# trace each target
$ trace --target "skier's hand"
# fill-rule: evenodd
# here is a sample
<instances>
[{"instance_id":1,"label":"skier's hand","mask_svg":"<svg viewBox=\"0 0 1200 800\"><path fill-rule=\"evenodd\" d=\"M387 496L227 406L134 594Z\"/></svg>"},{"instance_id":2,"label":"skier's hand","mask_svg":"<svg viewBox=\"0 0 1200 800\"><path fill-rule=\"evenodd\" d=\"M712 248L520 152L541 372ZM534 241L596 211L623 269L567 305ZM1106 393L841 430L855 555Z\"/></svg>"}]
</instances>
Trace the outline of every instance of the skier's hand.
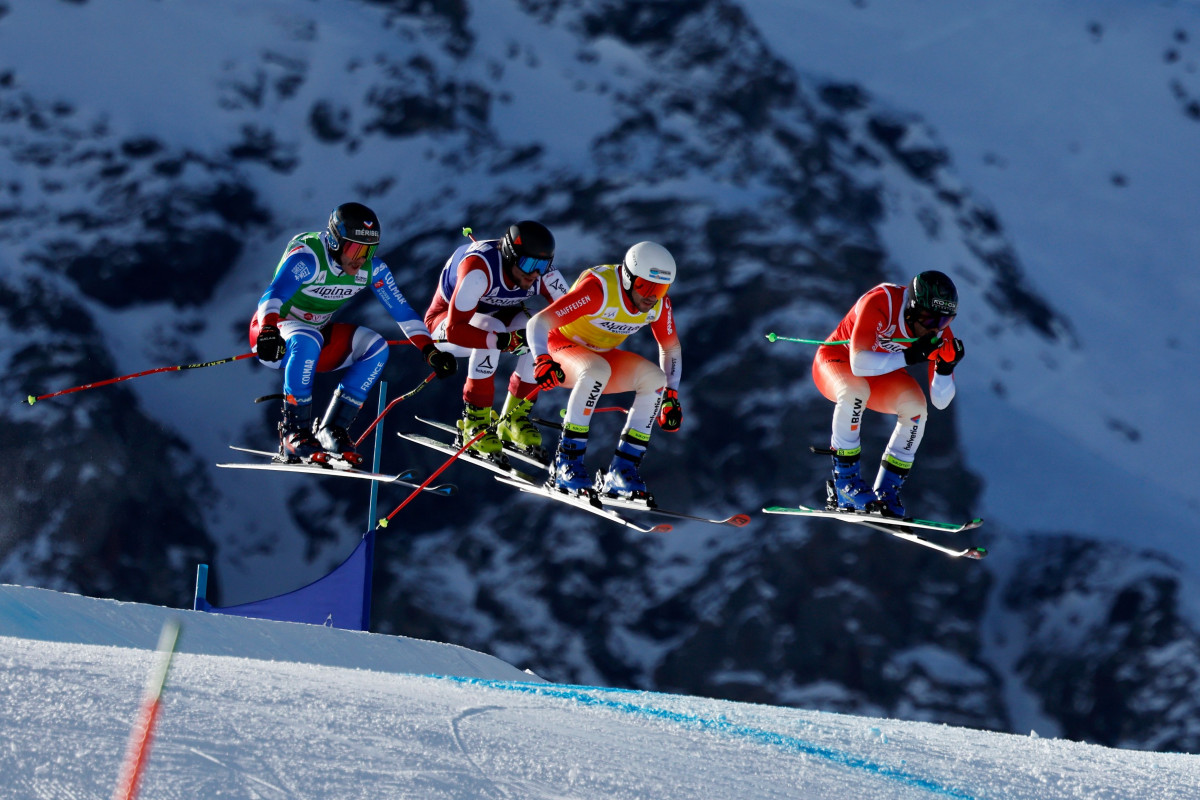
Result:
<instances>
[{"instance_id":1,"label":"skier's hand","mask_svg":"<svg viewBox=\"0 0 1200 800\"><path fill-rule=\"evenodd\" d=\"M421 350L426 362L434 371L437 378L443 379L456 373L457 367L457 360L452 354L438 349L435 344L429 343Z\"/></svg>"},{"instance_id":2,"label":"skier's hand","mask_svg":"<svg viewBox=\"0 0 1200 800\"><path fill-rule=\"evenodd\" d=\"M963 358L965 354L965 348L961 339L953 338L944 342L938 350L935 369L938 374L945 375L950 375Z\"/></svg>"},{"instance_id":3,"label":"skier's hand","mask_svg":"<svg viewBox=\"0 0 1200 800\"><path fill-rule=\"evenodd\" d=\"M678 391L667 387L664 391L664 395L658 418L658 423L664 432L676 432L680 429L682 420L682 411L680 402L678 398Z\"/></svg>"},{"instance_id":4,"label":"skier's hand","mask_svg":"<svg viewBox=\"0 0 1200 800\"><path fill-rule=\"evenodd\" d=\"M536 356L534 370L535 378L541 390L551 389L565 381L566 377L562 367L547 354Z\"/></svg>"},{"instance_id":5,"label":"skier's hand","mask_svg":"<svg viewBox=\"0 0 1200 800\"><path fill-rule=\"evenodd\" d=\"M263 326L260 330L256 342L256 353L259 360L265 363L272 363L280 361L286 353L286 343L277 326L268 324Z\"/></svg>"},{"instance_id":6,"label":"skier's hand","mask_svg":"<svg viewBox=\"0 0 1200 800\"><path fill-rule=\"evenodd\" d=\"M912 342L904 352L905 364L912 365L929 360L931 355L941 346L942 342L937 339L938 332L930 332Z\"/></svg>"},{"instance_id":7,"label":"skier's hand","mask_svg":"<svg viewBox=\"0 0 1200 800\"><path fill-rule=\"evenodd\" d=\"M528 348L524 329L519 329L511 331L501 332L496 334L496 341L498 349L505 352L521 355L528 352Z\"/></svg>"}]
</instances>

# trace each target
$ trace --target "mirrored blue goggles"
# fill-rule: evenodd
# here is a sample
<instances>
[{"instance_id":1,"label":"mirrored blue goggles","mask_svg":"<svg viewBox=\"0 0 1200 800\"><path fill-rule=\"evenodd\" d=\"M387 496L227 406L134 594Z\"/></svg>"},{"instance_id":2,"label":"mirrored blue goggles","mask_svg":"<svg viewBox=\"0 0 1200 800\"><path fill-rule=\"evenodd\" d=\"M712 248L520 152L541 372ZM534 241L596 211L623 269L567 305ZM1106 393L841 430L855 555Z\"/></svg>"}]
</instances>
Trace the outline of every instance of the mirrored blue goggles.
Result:
<instances>
[{"instance_id":1,"label":"mirrored blue goggles","mask_svg":"<svg viewBox=\"0 0 1200 800\"><path fill-rule=\"evenodd\" d=\"M526 256L518 259L517 268L521 273L530 274L543 275L550 267L551 263L551 259L540 259Z\"/></svg>"}]
</instances>

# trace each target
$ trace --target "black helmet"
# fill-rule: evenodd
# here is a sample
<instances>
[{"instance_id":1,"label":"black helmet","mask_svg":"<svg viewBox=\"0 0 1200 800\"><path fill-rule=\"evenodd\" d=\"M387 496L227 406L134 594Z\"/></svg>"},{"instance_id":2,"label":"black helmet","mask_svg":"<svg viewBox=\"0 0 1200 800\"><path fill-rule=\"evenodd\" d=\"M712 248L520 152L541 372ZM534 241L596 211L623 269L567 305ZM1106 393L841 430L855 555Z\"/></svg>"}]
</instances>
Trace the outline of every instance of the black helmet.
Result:
<instances>
[{"instance_id":1,"label":"black helmet","mask_svg":"<svg viewBox=\"0 0 1200 800\"><path fill-rule=\"evenodd\" d=\"M326 243L331 254L340 265L346 258L353 259L364 257L369 262L380 242L380 226L378 218L372 210L359 203L351 202L342 204L334 209L329 219Z\"/></svg>"},{"instance_id":2,"label":"black helmet","mask_svg":"<svg viewBox=\"0 0 1200 800\"><path fill-rule=\"evenodd\" d=\"M908 288L907 320L920 322L924 327L939 330L947 326L957 313L958 293L953 281L941 271L931 270L919 273L912 280Z\"/></svg>"},{"instance_id":3,"label":"black helmet","mask_svg":"<svg viewBox=\"0 0 1200 800\"><path fill-rule=\"evenodd\" d=\"M541 275L550 269L555 250L555 239L551 232L541 223L530 220L524 220L510 226L500 244L503 266L515 272Z\"/></svg>"}]
</instances>

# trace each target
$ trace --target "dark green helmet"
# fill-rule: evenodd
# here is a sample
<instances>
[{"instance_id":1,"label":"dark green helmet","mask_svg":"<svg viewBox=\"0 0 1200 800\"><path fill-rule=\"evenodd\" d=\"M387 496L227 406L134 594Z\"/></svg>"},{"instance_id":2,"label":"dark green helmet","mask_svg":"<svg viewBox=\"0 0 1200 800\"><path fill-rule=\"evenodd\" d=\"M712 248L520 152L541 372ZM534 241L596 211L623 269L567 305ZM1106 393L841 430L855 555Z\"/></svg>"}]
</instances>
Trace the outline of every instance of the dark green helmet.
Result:
<instances>
[{"instance_id":1,"label":"dark green helmet","mask_svg":"<svg viewBox=\"0 0 1200 800\"><path fill-rule=\"evenodd\" d=\"M907 316L910 321L914 320L920 322L924 327L936 330L944 329L957 314L958 298L957 290L952 280L944 273L934 270L920 272L912 280L908 288Z\"/></svg>"}]
</instances>

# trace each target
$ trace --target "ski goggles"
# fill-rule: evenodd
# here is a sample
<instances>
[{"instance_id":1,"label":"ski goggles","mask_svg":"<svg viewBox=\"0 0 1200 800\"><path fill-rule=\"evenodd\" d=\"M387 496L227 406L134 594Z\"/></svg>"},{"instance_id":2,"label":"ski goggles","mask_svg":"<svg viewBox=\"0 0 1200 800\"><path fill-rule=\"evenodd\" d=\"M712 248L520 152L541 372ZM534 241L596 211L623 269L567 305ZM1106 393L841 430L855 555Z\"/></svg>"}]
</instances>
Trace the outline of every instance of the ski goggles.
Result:
<instances>
[{"instance_id":1,"label":"ski goggles","mask_svg":"<svg viewBox=\"0 0 1200 800\"><path fill-rule=\"evenodd\" d=\"M377 244L368 244L347 240L343 240L341 244L342 256L342 261L352 261L361 258L366 262L372 258L378 246Z\"/></svg>"},{"instance_id":2,"label":"ski goggles","mask_svg":"<svg viewBox=\"0 0 1200 800\"><path fill-rule=\"evenodd\" d=\"M539 259L527 256L521 256L517 262L517 269L521 272L528 275L541 275L548 271L550 267L552 259Z\"/></svg>"},{"instance_id":3,"label":"ski goggles","mask_svg":"<svg viewBox=\"0 0 1200 800\"><path fill-rule=\"evenodd\" d=\"M956 314L942 315L930 313L924 313L914 316L915 321L930 330L944 330L951 322L955 318Z\"/></svg>"},{"instance_id":4,"label":"ski goggles","mask_svg":"<svg viewBox=\"0 0 1200 800\"><path fill-rule=\"evenodd\" d=\"M634 277L632 283L632 290L636 292L644 298L650 299L659 300L666 296L670 284L652 282L644 278Z\"/></svg>"}]
</instances>

